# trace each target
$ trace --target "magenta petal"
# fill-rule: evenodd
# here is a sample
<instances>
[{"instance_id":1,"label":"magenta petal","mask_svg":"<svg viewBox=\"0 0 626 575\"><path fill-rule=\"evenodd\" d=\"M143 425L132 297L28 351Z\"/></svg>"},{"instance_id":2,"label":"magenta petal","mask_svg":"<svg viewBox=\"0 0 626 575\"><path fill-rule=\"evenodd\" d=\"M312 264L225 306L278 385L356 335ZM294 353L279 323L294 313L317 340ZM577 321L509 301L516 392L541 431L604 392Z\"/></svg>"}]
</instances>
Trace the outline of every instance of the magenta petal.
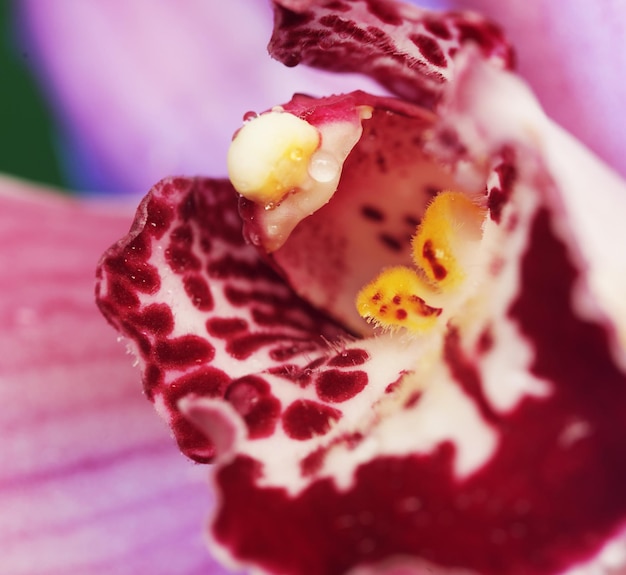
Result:
<instances>
[{"instance_id":1,"label":"magenta petal","mask_svg":"<svg viewBox=\"0 0 626 575\"><path fill-rule=\"evenodd\" d=\"M112 236L127 228L127 210L79 204L3 177L0 181L0 292L0 404L0 552L2 573L36 575L213 573L222 572L208 556L199 530L210 504L204 471L194 468L182 459L135 385L136 373L127 354L105 325L93 302L93 261Z\"/></svg>"}]
</instances>

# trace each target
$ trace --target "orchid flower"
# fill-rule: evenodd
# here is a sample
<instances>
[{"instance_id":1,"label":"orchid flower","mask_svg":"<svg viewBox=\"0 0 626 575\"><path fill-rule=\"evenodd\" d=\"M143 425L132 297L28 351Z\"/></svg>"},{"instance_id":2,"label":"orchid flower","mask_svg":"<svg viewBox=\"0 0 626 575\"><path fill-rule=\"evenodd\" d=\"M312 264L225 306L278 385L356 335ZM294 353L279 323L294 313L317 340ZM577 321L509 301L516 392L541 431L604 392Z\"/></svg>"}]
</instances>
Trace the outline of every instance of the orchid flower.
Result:
<instances>
[{"instance_id":1,"label":"orchid flower","mask_svg":"<svg viewBox=\"0 0 626 575\"><path fill-rule=\"evenodd\" d=\"M625 183L546 116L529 89L511 70L515 58L499 27L471 12L436 13L387 0L311 1L274 1L276 24L269 52L290 67L302 63L339 72L363 72L382 84L393 96L372 95L361 91L323 97L299 95L260 114L247 113L231 144L228 160L229 180L175 177L160 181L142 201L129 234L107 251L98 269L97 301L106 318L126 339L142 370L144 392L170 426L182 452L200 463L213 462L212 480L217 501L208 530L212 549L226 564L271 573L299 574L473 572L484 574L606 572L624 567L626 416L625 293L626 275L622 214L626 206Z\"/></svg>"}]
</instances>

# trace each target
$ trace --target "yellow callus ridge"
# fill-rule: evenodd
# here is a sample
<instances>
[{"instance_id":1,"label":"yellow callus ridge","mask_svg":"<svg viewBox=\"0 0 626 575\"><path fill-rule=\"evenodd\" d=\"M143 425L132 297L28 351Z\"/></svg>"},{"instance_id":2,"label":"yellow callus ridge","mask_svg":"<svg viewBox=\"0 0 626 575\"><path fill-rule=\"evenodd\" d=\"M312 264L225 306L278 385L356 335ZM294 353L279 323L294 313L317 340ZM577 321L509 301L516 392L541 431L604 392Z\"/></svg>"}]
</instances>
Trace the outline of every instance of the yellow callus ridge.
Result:
<instances>
[{"instance_id":1,"label":"yellow callus ridge","mask_svg":"<svg viewBox=\"0 0 626 575\"><path fill-rule=\"evenodd\" d=\"M427 208L422 221L412 241L412 254L415 265L422 270L430 281L441 289L453 289L459 287L467 277L467 265L471 256L482 236L482 226L485 216L485 210L477 205L466 195L460 192L444 191L439 194Z\"/></svg>"},{"instance_id":2,"label":"yellow callus ridge","mask_svg":"<svg viewBox=\"0 0 626 575\"><path fill-rule=\"evenodd\" d=\"M388 328L397 328L402 327L415 332L427 331L435 325L442 310L428 305L425 300L432 292L417 273L409 267L397 266L385 270L376 279L361 290L357 296L356 303L359 314L379 327Z\"/></svg>"},{"instance_id":3,"label":"yellow callus ridge","mask_svg":"<svg viewBox=\"0 0 626 575\"><path fill-rule=\"evenodd\" d=\"M272 111L261 115L246 123L235 136L228 151L227 164L230 180L237 191L249 200L270 206L280 201L286 194L302 185L308 179L308 167L312 155L320 145L320 135L318 130L310 124L293 114L283 111Z\"/></svg>"},{"instance_id":4,"label":"yellow callus ridge","mask_svg":"<svg viewBox=\"0 0 626 575\"><path fill-rule=\"evenodd\" d=\"M444 308L432 306L429 301L452 301L472 272L480 258L480 243L486 210L475 204L465 193L444 191L437 195L426 210L411 243L413 261L417 269L403 266L392 267L382 271L380 275L357 294L356 307L361 316L378 327L394 329L403 328L415 333L428 331L438 324Z\"/></svg>"}]
</instances>

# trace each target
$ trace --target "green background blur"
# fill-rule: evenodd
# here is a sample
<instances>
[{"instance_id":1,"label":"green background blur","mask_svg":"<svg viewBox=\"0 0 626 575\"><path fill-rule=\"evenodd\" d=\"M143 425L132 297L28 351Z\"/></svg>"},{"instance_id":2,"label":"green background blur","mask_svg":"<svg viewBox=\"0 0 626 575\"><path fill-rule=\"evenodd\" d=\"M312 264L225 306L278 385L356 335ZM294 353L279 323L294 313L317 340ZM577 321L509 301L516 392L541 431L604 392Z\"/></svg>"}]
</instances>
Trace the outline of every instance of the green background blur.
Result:
<instances>
[{"instance_id":1,"label":"green background blur","mask_svg":"<svg viewBox=\"0 0 626 575\"><path fill-rule=\"evenodd\" d=\"M19 46L19 37L15 30L15 25L9 0L0 0L0 172L6 173L60 187L65 187L55 148L54 126L51 111L34 78L30 68L32 63L27 49Z\"/></svg>"}]
</instances>

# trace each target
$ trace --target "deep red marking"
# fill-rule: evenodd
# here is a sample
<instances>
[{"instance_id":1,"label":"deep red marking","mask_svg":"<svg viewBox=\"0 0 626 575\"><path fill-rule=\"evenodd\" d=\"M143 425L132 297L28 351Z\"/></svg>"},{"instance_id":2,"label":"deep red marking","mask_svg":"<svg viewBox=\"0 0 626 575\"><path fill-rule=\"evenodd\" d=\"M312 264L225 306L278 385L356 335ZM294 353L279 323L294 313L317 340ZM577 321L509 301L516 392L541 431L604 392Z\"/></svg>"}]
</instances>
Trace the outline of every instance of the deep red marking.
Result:
<instances>
[{"instance_id":1,"label":"deep red marking","mask_svg":"<svg viewBox=\"0 0 626 575\"><path fill-rule=\"evenodd\" d=\"M502 189L496 186L490 189L487 203L487 207L489 210L490 217L494 222L499 224L501 220L502 211L508 200L507 195L503 193Z\"/></svg>"},{"instance_id":2,"label":"deep red marking","mask_svg":"<svg viewBox=\"0 0 626 575\"><path fill-rule=\"evenodd\" d=\"M213 359L215 350L206 340L194 335L188 335L175 338L162 340L155 345L155 358L161 367L166 368L181 368L210 361Z\"/></svg>"},{"instance_id":3,"label":"deep red marking","mask_svg":"<svg viewBox=\"0 0 626 575\"><path fill-rule=\"evenodd\" d=\"M297 440L306 440L315 436L324 435L331 429L333 422L339 420L342 414L339 410L330 407L321 403L303 399L295 401L289 405L283 414L282 419L283 428L288 436Z\"/></svg>"},{"instance_id":4,"label":"deep red marking","mask_svg":"<svg viewBox=\"0 0 626 575\"><path fill-rule=\"evenodd\" d=\"M206 327L209 334L219 338L230 338L246 330L248 326L247 321L241 318L229 318L213 317L206 321Z\"/></svg>"},{"instance_id":5,"label":"deep red marking","mask_svg":"<svg viewBox=\"0 0 626 575\"><path fill-rule=\"evenodd\" d=\"M140 303L139 299L127 282L117 278L110 278L109 288L109 292L108 296L115 305L120 308L127 308L129 309L138 307Z\"/></svg>"},{"instance_id":6,"label":"deep red marking","mask_svg":"<svg viewBox=\"0 0 626 575\"><path fill-rule=\"evenodd\" d=\"M385 220L385 216L383 212L379 209L373 206L369 205L365 205L361 207L361 212L364 217L372 221L377 222L381 222Z\"/></svg>"},{"instance_id":7,"label":"deep red marking","mask_svg":"<svg viewBox=\"0 0 626 575\"><path fill-rule=\"evenodd\" d=\"M193 244L193 240L194 236L191 226L187 224L184 224L179 226L172 231L170 235L172 242L178 243L183 245L189 247Z\"/></svg>"},{"instance_id":8,"label":"deep red marking","mask_svg":"<svg viewBox=\"0 0 626 575\"><path fill-rule=\"evenodd\" d=\"M332 0L326 3L325 7L336 12L347 12L351 10L350 6L340 0Z\"/></svg>"},{"instance_id":9,"label":"deep red marking","mask_svg":"<svg viewBox=\"0 0 626 575\"><path fill-rule=\"evenodd\" d=\"M445 338L444 353L444 359L448 366L453 377L467 395L473 399L483 418L489 423L496 424L500 421L500 418L492 408L484 393L482 384L479 373L475 364L463 352L458 331L451 327Z\"/></svg>"},{"instance_id":10,"label":"deep red marking","mask_svg":"<svg viewBox=\"0 0 626 575\"><path fill-rule=\"evenodd\" d=\"M269 369L267 373L281 377L299 385L299 386L304 388L312 382L313 369L307 367L302 368L294 364L283 364Z\"/></svg>"},{"instance_id":11,"label":"deep red marking","mask_svg":"<svg viewBox=\"0 0 626 575\"><path fill-rule=\"evenodd\" d=\"M368 11L386 24L389 24L393 26L398 26L403 23L403 19L398 12L397 5L386 0L367 0Z\"/></svg>"},{"instance_id":12,"label":"deep red marking","mask_svg":"<svg viewBox=\"0 0 626 575\"><path fill-rule=\"evenodd\" d=\"M302 12L300 13L290 10L278 5L274 5L274 8L280 16L280 27L284 29L299 27L309 23L314 19L314 15L310 12Z\"/></svg>"},{"instance_id":13,"label":"deep red marking","mask_svg":"<svg viewBox=\"0 0 626 575\"><path fill-rule=\"evenodd\" d=\"M435 278L440 281L444 279L447 275L447 271L445 267L438 262L433 245L432 240L426 240L423 245L422 252L423 257L427 261L430 266L432 271Z\"/></svg>"},{"instance_id":14,"label":"deep red marking","mask_svg":"<svg viewBox=\"0 0 626 575\"><path fill-rule=\"evenodd\" d=\"M231 383L226 392L225 397L242 416L248 428L249 438L254 439L270 436L274 431L280 416L281 405L279 400L271 394L270 387L265 380L257 376L247 376Z\"/></svg>"},{"instance_id":15,"label":"deep red marking","mask_svg":"<svg viewBox=\"0 0 626 575\"><path fill-rule=\"evenodd\" d=\"M407 318L408 314L406 310L401 308L399 309L397 309L395 313L396 317L396 319L401 321Z\"/></svg>"},{"instance_id":16,"label":"deep red marking","mask_svg":"<svg viewBox=\"0 0 626 575\"><path fill-rule=\"evenodd\" d=\"M178 201L177 205L177 209L179 217L185 222L195 218L197 214L198 210L196 200L196 194L193 192L196 190L191 190L184 198ZM183 189L177 186L175 186L179 189Z\"/></svg>"},{"instance_id":17,"label":"deep red marking","mask_svg":"<svg viewBox=\"0 0 626 575\"><path fill-rule=\"evenodd\" d=\"M477 352L479 355L483 355L489 352L493 348L494 344L493 334L491 329L487 326L481 333L478 339L476 347L477 347Z\"/></svg>"},{"instance_id":18,"label":"deep red marking","mask_svg":"<svg viewBox=\"0 0 626 575\"><path fill-rule=\"evenodd\" d=\"M188 271L198 271L201 267L201 263L197 256L187 247L180 244L171 244L170 247L165 250L165 259L175 273L182 273Z\"/></svg>"},{"instance_id":19,"label":"deep red marking","mask_svg":"<svg viewBox=\"0 0 626 575\"><path fill-rule=\"evenodd\" d=\"M423 23L426 30L438 37L442 39L448 40L452 38L452 34L448 28L444 23L437 20L431 19L426 19Z\"/></svg>"},{"instance_id":20,"label":"deep red marking","mask_svg":"<svg viewBox=\"0 0 626 575\"><path fill-rule=\"evenodd\" d=\"M152 350L152 343L145 333L138 329L134 324L129 321L122 321L120 324L121 331L137 345L138 350L144 358L149 356Z\"/></svg>"},{"instance_id":21,"label":"deep red marking","mask_svg":"<svg viewBox=\"0 0 626 575\"><path fill-rule=\"evenodd\" d=\"M171 410L178 410L178 401L189 394L194 394L200 396L213 398L218 397L223 397L228 386L232 380L228 374L221 370L211 366L206 366L184 375L178 378L168 385L165 396Z\"/></svg>"},{"instance_id":22,"label":"deep red marking","mask_svg":"<svg viewBox=\"0 0 626 575\"><path fill-rule=\"evenodd\" d=\"M156 364L148 363L144 369L142 381L144 393L149 400L153 401L155 391L163 382L163 372Z\"/></svg>"},{"instance_id":23,"label":"deep red marking","mask_svg":"<svg viewBox=\"0 0 626 575\"><path fill-rule=\"evenodd\" d=\"M227 351L235 358L239 360L246 359L263 347L281 341L293 339L287 334L259 332L261 333L249 333L230 339L227 344Z\"/></svg>"},{"instance_id":24,"label":"deep red marking","mask_svg":"<svg viewBox=\"0 0 626 575\"><path fill-rule=\"evenodd\" d=\"M300 462L301 475L305 477L313 475L321 469L323 465L325 457L328 451L327 447L320 447L309 454Z\"/></svg>"},{"instance_id":25,"label":"deep red marking","mask_svg":"<svg viewBox=\"0 0 626 575\"><path fill-rule=\"evenodd\" d=\"M105 267L115 276L119 278L124 278L124 283L132 284L133 288L143 293L153 294L160 288L160 277L156 268L131 252L125 252L119 255L105 260Z\"/></svg>"},{"instance_id":26,"label":"deep red marking","mask_svg":"<svg viewBox=\"0 0 626 575\"><path fill-rule=\"evenodd\" d=\"M209 285L200 274L186 274L183 279L183 283L185 291L191 302L199 311L211 311L214 307L214 300Z\"/></svg>"},{"instance_id":27,"label":"deep red marking","mask_svg":"<svg viewBox=\"0 0 626 575\"><path fill-rule=\"evenodd\" d=\"M319 397L324 401L336 403L345 401L353 397L363 390L368 381L368 376L366 372L358 370L350 371L343 371L335 369L331 369L320 373L316 381L316 390Z\"/></svg>"},{"instance_id":28,"label":"deep red marking","mask_svg":"<svg viewBox=\"0 0 626 575\"><path fill-rule=\"evenodd\" d=\"M253 320L257 325L267 327L285 327L287 326L295 328L299 330L306 330L307 326L300 321L293 319L285 314L285 310L281 309L273 310L269 313L255 307L251 309Z\"/></svg>"},{"instance_id":29,"label":"deep red marking","mask_svg":"<svg viewBox=\"0 0 626 575\"><path fill-rule=\"evenodd\" d=\"M455 450L451 444L442 444L428 454L380 458L359 467L353 486L347 491L337 489L332 479L318 479L295 498L279 488L258 487L259 464L242 456L219 472L217 478L223 504L215 517L214 536L243 560L251 559L267 570L289 574L336 575L348 572L364 559L358 544L367 538L375 543L366 559L372 562L399 555L418 557L450 569L459 567L486 575L553 575L590 559L623 524L626 508L626 377L615 364L605 328L578 317L571 307L578 274L569 260L565 245L552 233L547 212L540 213L532 227L530 243L522 261L519 296L510 309L511 317L534 348L532 371L549 382L552 389L548 398L526 398L492 426L498 434L498 446L489 461L464 481L455 476ZM572 443L563 443L564 432L576 421L587 423L591 432ZM290 532L295 543L287 547L275 532ZM271 509L272 533L263 530ZM363 511L368 513L367 524L356 520ZM301 525L300 537L292 530Z\"/></svg>"},{"instance_id":30,"label":"deep red marking","mask_svg":"<svg viewBox=\"0 0 626 575\"><path fill-rule=\"evenodd\" d=\"M260 279L264 278L273 281L277 281L278 277L274 271L261 261L248 262L242 259L236 258L229 254L220 259L212 260L208 265L207 270L210 277L217 278L231 278Z\"/></svg>"},{"instance_id":31,"label":"deep red marking","mask_svg":"<svg viewBox=\"0 0 626 575\"><path fill-rule=\"evenodd\" d=\"M422 391L413 391L405 401L403 406L407 409L409 409L415 406L423 396L423 395Z\"/></svg>"},{"instance_id":32,"label":"deep red marking","mask_svg":"<svg viewBox=\"0 0 626 575\"><path fill-rule=\"evenodd\" d=\"M351 367L364 364L370 357L369 353L363 349L347 349L332 357L328 362L328 366L339 367Z\"/></svg>"},{"instance_id":33,"label":"deep red marking","mask_svg":"<svg viewBox=\"0 0 626 575\"><path fill-rule=\"evenodd\" d=\"M438 44L432 37L421 34L413 34L408 37L416 45L422 55L432 64L438 67L443 68L447 67L447 61L445 56Z\"/></svg>"},{"instance_id":34,"label":"deep red marking","mask_svg":"<svg viewBox=\"0 0 626 575\"><path fill-rule=\"evenodd\" d=\"M168 228L169 228L174 217L174 213L171 207L165 202L151 195L146 207L147 213L147 219L144 229L153 235L158 239L160 239Z\"/></svg>"},{"instance_id":35,"label":"deep red marking","mask_svg":"<svg viewBox=\"0 0 626 575\"><path fill-rule=\"evenodd\" d=\"M134 238L125 246L124 251L126 253L132 258L136 258L145 261L151 256L152 252L151 243L147 234L139 234Z\"/></svg>"},{"instance_id":36,"label":"deep red marking","mask_svg":"<svg viewBox=\"0 0 626 575\"><path fill-rule=\"evenodd\" d=\"M397 295L393 297L392 302L393 304L398 305L402 302L402 297L399 295Z\"/></svg>"},{"instance_id":37,"label":"deep red marking","mask_svg":"<svg viewBox=\"0 0 626 575\"><path fill-rule=\"evenodd\" d=\"M386 233L380 233L378 236L380 240L386 247L395 252L399 252L403 250L403 245L401 241L390 235Z\"/></svg>"},{"instance_id":38,"label":"deep red marking","mask_svg":"<svg viewBox=\"0 0 626 575\"><path fill-rule=\"evenodd\" d=\"M271 349L269 355L274 361L283 362L292 359L294 356L309 352L315 351L318 347L316 344L309 340L303 340L301 341L297 341L287 346L282 346Z\"/></svg>"},{"instance_id":39,"label":"deep red marking","mask_svg":"<svg viewBox=\"0 0 626 575\"><path fill-rule=\"evenodd\" d=\"M170 307L166 304L150 304L142 310L142 312L131 316L130 320L139 327L144 329L155 335L160 337L168 335L174 329L174 318Z\"/></svg>"},{"instance_id":40,"label":"deep red marking","mask_svg":"<svg viewBox=\"0 0 626 575\"><path fill-rule=\"evenodd\" d=\"M174 412L169 424L173 433L180 451L190 458L198 463L206 464L212 462L215 452L213 444L209 438L179 412Z\"/></svg>"}]
</instances>

